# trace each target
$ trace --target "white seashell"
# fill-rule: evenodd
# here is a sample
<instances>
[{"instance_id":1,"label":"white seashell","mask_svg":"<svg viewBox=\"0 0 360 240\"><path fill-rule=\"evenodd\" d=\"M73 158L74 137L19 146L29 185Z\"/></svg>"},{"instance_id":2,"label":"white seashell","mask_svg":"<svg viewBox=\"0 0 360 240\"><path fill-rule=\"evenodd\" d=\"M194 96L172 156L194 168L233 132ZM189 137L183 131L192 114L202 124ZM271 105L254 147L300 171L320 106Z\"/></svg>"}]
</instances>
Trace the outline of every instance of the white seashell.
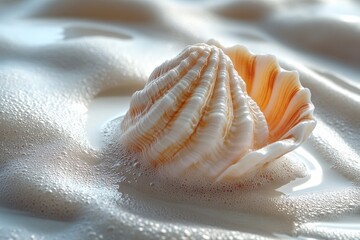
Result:
<instances>
[{"instance_id":1,"label":"white seashell","mask_svg":"<svg viewBox=\"0 0 360 240\"><path fill-rule=\"evenodd\" d=\"M297 147L308 138L316 123L313 117L314 107L310 100L310 91L301 86L296 72L285 71L279 67L275 57L268 55L252 55L245 47L237 46L227 49L212 41L207 44L198 44L189 46L175 58L164 63L155 69L145 87L132 96L130 107L121 125L122 133L120 140L121 146L136 156L140 163L168 177L181 178L197 178L210 179L214 182L231 182L254 170L258 169Z\"/></svg>"}]
</instances>

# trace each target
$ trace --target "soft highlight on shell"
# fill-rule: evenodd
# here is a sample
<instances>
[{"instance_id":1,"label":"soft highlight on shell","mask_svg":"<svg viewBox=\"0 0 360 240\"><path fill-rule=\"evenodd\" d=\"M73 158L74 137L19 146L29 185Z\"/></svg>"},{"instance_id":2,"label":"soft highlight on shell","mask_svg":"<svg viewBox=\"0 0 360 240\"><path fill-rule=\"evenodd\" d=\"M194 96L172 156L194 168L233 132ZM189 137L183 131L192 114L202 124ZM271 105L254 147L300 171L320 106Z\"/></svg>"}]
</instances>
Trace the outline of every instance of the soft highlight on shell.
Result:
<instances>
[{"instance_id":1,"label":"soft highlight on shell","mask_svg":"<svg viewBox=\"0 0 360 240\"><path fill-rule=\"evenodd\" d=\"M121 125L122 132L120 143L126 150L134 154L140 163L157 171L163 176L177 178L203 178L215 182L232 182L278 158L297 147L306 140L315 126L313 115L314 107L310 100L310 91L301 86L297 73L286 71L280 68L275 57L270 55L253 55L245 47L239 46L225 48L213 40L206 44L202 43L186 47L179 55L156 68L151 75L145 87L132 96L130 107Z\"/></svg>"}]
</instances>

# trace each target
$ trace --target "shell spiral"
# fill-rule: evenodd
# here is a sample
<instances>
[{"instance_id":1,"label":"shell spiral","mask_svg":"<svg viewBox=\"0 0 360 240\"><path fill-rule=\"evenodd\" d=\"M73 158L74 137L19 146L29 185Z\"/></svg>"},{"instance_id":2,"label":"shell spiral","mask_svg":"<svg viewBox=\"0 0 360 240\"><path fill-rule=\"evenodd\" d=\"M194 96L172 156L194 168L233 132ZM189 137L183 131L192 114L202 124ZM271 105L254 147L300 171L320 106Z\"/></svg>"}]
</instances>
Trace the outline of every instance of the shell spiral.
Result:
<instances>
[{"instance_id":1,"label":"shell spiral","mask_svg":"<svg viewBox=\"0 0 360 240\"><path fill-rule=\"evenodd\" d=\"M296 72L288 72L280 69L275 58L269 55L253 56L246 48L239 46L226 49L215 43L190 45L173 59L165 62L154 70L144 88L134 93L131 100L130 107L121 124L122 134L120 140L122 147L136 155L140 162L170 177L187 177L195 176L210 179L215 182L230 181L237 179L294 149L307 139L315 125L312 114L314 108L310 100L310 91L301 86Z\"/></svg>"}]
</instances>

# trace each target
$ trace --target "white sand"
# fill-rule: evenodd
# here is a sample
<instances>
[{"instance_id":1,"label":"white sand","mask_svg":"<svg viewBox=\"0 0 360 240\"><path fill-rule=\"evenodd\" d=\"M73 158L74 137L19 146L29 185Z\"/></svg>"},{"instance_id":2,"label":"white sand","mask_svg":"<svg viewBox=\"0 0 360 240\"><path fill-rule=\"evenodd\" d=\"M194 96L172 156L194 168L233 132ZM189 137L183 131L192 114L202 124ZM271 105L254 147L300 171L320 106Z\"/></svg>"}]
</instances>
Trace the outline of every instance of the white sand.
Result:
<instances>
[{"instance_id":1,"label":"white sand","mask_svg":"<svg viewBox=\"0 0 360 240\"><path fill-rule=\"evenodd\" d=\"M302 237L355 239L360 237L360 54L360 4L356 1L260 1L195 1L107 1L85 0L48 1L20 0L0 2L0 239L202 239L249 239ZM252 191L242 191L215 195L211 193L192 193L177 196L172 193L152 193L125 181L120 172L103 163L123 161L118 155L106 150L113 144L108 137L114 133L120 116L126 112L131 94L142 87L153 69L167 59L174 57L188 44L206 41L213 37L226 46L243 44L256 54L270 53L278 57L283 68L299 71L302 84L311 90L318 125L305 145L271 165L278 180ZM308 176L302 175L305 165Z\"/></svg>"}]
</instances>

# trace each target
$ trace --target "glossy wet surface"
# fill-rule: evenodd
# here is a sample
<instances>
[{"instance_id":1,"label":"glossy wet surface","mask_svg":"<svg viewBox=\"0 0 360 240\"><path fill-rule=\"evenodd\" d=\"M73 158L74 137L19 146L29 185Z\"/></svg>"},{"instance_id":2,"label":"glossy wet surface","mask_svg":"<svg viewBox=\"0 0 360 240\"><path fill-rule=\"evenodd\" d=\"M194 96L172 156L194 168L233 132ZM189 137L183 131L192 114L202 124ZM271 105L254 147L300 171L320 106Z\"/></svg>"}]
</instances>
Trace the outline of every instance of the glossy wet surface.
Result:
<instances>
[{"instance_id":1,"label":"glossy wet surface","mask_svg":"<svg viewBox=\"0 0 360 240\"><path fill-rule=\"evenodd\" d=\"M359 43L360 35L359 3L355 1L286 1L276 2L228 1L224 2L156 1L134 1L125 3L116 1L49 1L45 2L19 0L1 2L0 7L0 183L0 238L68 239L69 237L95 239L142 238L158 239L164 237L204 239L221 238L281 238L285 236L302 239L307 237L355 239L359 237L360 181L360 134ZM302 147L287 155L273 166L275 181L251 191L227 192L215 196L211 193L180 195L147 191L148 186L135 185L123 181L122 172L107 168L103 163L124 161L121 157L106 150L115 143L108 140L117 130L118 119L126 112L131 94L137 89L141 89L152 70L167 59L172 58L187 45L205 41L213 37L227 47L236 44L243 44L256 54L273 54L278 57L283 68L299 71L302 84L311 90L317 124L312 136ZM304 165L308 175L304 176Z\"/></svg>"}]
</instances>

